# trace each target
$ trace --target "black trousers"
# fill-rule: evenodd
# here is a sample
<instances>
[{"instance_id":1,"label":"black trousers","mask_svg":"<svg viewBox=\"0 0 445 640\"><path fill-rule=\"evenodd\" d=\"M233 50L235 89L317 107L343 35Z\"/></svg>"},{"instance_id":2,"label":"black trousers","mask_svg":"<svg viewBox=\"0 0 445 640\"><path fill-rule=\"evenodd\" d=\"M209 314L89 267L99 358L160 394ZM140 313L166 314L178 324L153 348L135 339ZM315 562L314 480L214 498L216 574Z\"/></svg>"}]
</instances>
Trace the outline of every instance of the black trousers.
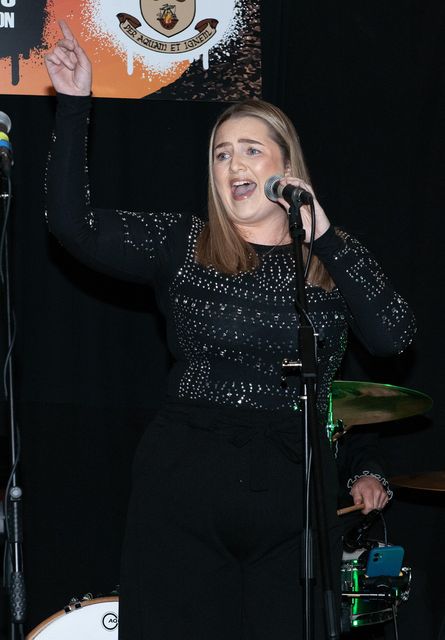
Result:
<instances>
[{"instance_id":1,"label":"black trousers","mask_svg":"<svg viewBox=\"0 0 445 640\"><path fill-rule=\"evenodd\" d=\"M126 640L293 640L301 636L303 630L301 571L301 544L303 491L301 453L301 419L296 413L197 407L184 404L173 404L166 407L148 428L138 448L134 465L133 490L129 511L122 566L119 639ZM324 453L332 561L335 583L340 599L341 532L335 511L338 487L335 464L326 442ZM316 638L324 638L322 605L317 580L315 616Z\"/></svg>"}]
</instances>

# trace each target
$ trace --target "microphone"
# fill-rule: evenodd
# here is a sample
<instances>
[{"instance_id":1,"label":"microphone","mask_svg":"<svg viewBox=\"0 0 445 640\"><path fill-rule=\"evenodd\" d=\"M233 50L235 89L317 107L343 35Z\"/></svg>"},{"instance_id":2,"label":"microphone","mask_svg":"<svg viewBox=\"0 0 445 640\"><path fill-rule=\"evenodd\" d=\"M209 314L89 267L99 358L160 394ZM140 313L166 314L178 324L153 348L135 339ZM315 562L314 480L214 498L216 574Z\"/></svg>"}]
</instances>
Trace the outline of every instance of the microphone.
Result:
<instances>
[{"instance_id":1,"label":"microphone","mask_svg":"<svg viewBox=\"0 0 445 640\"><path fill-rule=\"evenodd\" d=\"M280 184L280 180L285 176L279 175L274 175L267 179L264 188L265 194L268 199L274 202L277 202L279 198L284 198L290 205L294 204L298 201L303 204L311 204L313 200L313 196L309 191L305 190L300 187L288 184L284 186Z\"/></svg>"},{"instance_id":2,"label":"microphone","mask_svg":"<svg viewBox=\"0 0 445 640\"><path fill-rule=\"evenodd\" d=\"M11 121L7 114L0 112L0 171L4 176L9 177L12 165L13 165L12 150L8 134L11 129Z\"/></svg>"},{"instance_id":3,"label":"microphone","mask_svg":"<svg viewBox=\"0 0 445 640\"><path fill-rule=\"evenodd\" d=\"M373 545L369 542L364 540L364 535L372 525L381 512L380 510L374 509L364 516L359 524L350 529L343 537L343 546L346 551L351 552L361 548L371 549Z\"/></svg>"}]
</instances>

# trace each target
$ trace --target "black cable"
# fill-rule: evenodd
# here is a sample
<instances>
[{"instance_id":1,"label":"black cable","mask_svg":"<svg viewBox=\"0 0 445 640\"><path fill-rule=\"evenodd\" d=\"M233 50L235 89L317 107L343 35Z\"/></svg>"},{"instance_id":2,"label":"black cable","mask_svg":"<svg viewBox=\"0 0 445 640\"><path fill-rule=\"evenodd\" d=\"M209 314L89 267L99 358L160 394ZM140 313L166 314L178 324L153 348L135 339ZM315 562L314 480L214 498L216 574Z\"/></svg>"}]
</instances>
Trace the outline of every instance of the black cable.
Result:
<instances>
[{"instance_id":1,"label":"black cable","mask_svg":"<svg viewBox=\"0 0 445 640\"><path fill-rule=\"evenodd\" d=\"M395 640L399 640L398 630L397 617L397 605L393 602L392 607L393 616L394 636Z\"/></svg>"},{"instance_id":2,"label":"black cable","mask_svg":"<svg viewBox=\"0 0 445 640\"><path fill-rule=\"evenodd\" d=\"M383 532L383 542L385 546L388 546L388 542L387 527L385 519L382 510L381 512L380 510L379 515L381 521ZM381 542L381 540L376 538L367 538L367 542L374 543L378 546ZM362 516L362 518L364 517L366 516Z\"/></svg>"},{"instance_id":3,"label":"black cable","mask_svg":"<svg viewBox=\"0 0 445 640\"><path fill-rule=\"evenodd\" d=\"M10 547L8 543L7 538L5 537L4 549L3 558L3 573L2 582L4 588L5 586L6 589L7 583L7 562L9 558L10 560ZM6 528L6 523L7 517L5 511L5 530ZM5 510L6 508L6 501L5 503ZM5 536L6 536L6 532L5 531Z\"/></svg>"},{"instance_id":4,"label":"black cable","mask_svg":"<svg viewBox=\"0 0 445 640\"><path fill-rule=\"evenodd\" d=\"M304 576L306 587L306 593L309 594L309 580L313 578L313 568L310 561L313 541L311 536L310 515L310 485L312 456L312 450L309 448L309 453L306 478L306 509L305 513L304 544ZM311 613L311 604L310 599L308 596L305 600L305 619L309 621ZM306 637L310 637L311 630L306 626ZM306 441L305 446L307 450L308 444ZM307 433L306 428L304 433Z\"/></svg>"},{"instance_id":5,"label":"black cable","mask_svg":"<svg viewBox=\"0 0 445 640\"><path fill-rule=\"evenodd\" d=\"M385 519L382 511L381 510L379 515L382 523L384 540L384 544L387 545L388 545L387 527Z\"/></svg>"},{"instance_id":6,"label":"black cable","mask_svg":"<svg viewBox=\"0 0 445 640\"><path fill-rule=\"evenodd\" d=\"M3 285L4 283L4 272L3 268L4 260L3 260L5 244L6 236L7 225L9 217L11 202L12 184L9 176L7 179L7 194L0 194L0 198L6 196L6 201L4 217L3 225L0 240L0 279Z\"/></svg>"},{"instance_id":7,"label":"black cable","mask_svg":"<svg viewBox=\"0 0 445 640\"><path fill-rule=\"evenodd\" d=\"M315 211L313 201L311 203L311 233L309 245L308 254L306 262L304 269L304 280L306 280L309 269L313 251L313 246L315 230ZM297 295L295 298L295 305L299 313L302 314L316 335L316 330L314 325L310 317L304 308L300 303Z\"/></svg>"},{"instance_id":8,"label":"black cable","mask_svg":"<svg viewBox=\"0 0 445 640\"><path fill-rule=\"evenodd\" d=\"M315 234L315 228L316 224L315 215L315 209L313 199L311 199L310 209L311 213L311 231L309 244L308 253L304 270L304 279L306 280L309 270L313 252L313 246Z\"/></svg>"},{"instance_id":9,"label":"black cable","mask_svg":"<svg viewBox=\"0 0 445 640\"><path fill-rule=\"evenodd\" d=\"M16 329L15 314L12 309L12 334L11 339L5 359L3 371L3 382L5 398L8 399L9 397L9 392L7 383L8 369L9 364L12 356L12 352L14 347L16 335Z\"/></svg>"},{"instance_id":10,"label":"black cable","mask_svg":"<svg viewBox=\"0 0 445 640\"><path fill-rule=\"evenodd\" d=\"M295 302L295 306L298 312L302 314L315 333L316 333L315 327L310 317L306 311L300 304L296 299Z\"/></svg>"}]
</instances>

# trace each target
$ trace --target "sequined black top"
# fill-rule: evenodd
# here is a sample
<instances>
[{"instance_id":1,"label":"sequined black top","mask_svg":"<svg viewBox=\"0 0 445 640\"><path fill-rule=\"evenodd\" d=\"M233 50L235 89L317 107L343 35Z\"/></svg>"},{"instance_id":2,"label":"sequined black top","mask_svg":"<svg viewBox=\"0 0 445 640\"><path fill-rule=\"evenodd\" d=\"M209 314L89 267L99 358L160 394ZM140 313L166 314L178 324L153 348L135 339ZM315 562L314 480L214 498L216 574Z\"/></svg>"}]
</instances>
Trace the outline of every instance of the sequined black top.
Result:
<instances>
[{"instance_id":1,"label":"sequined black top","mask_svg":"<svg viewBox=\"0 0 445 640\"><path fill-rule=\"evenodd\" d=\"M297 333L298 321L294 307L294 265L290 247L254 247L262 257L260 267L254 271L233 276L224 275L196 263L194 257L196 240L203 226L200 218L182 213L137 213L128 211L91 208L86 160L86 145L90 99L59 96L59 104L48 172L48 218L50 229L67 249L82 261L94 268L119 278L153 284L160 308L166 318L168 342L174 361L169 380L169 396L185 400L217 405L271 409L292 407L299 393L298 381L285 388L281 385L281 364L284 357L297 358ZM372 353L386 355L402 352L414 334L414 320L406 303L393 289L373 257L360 243L345 234L338 234L331 228L314 243L314 251L323 262L337 286L331 293L307 283L307 297L310 318L324 339L318 350L319 370L319 407L324 410L330 384L343 356L350 326Z\"/></svg>"}]
</instances>

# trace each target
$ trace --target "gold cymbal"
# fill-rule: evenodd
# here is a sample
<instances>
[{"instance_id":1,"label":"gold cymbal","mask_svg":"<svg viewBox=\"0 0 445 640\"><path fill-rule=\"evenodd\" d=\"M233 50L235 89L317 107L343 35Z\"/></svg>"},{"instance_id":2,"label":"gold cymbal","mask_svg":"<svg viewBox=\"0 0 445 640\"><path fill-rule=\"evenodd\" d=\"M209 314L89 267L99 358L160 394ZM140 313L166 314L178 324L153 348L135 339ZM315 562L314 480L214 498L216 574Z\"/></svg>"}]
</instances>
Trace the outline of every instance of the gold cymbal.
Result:
<instances>
[{"instance_id":1,"label":"gold cymbal","mask_svg":"<svg viewBox=\"0 0 445 640\"><path fill-rule=\"evenodd\" d=\"M434 472L427 472L397 476L390 479L390 484L399 487L432 491L445 491L445 471L436 471Z\"/></svg>"},{"instance_id":2,"label":"gold cymbal","mask_svg":"<svg viewBox=\"0 0 445 640\"><path fill-rule=\"evenodd\" d=\"M333 381L332 386L332 399L334 420L342 419L346 430L352 426L377 423L396 420L423 413L432 407L432 399L425 394L409 389L387 384L351 381Z\"/></svg>"}]
</instances>

